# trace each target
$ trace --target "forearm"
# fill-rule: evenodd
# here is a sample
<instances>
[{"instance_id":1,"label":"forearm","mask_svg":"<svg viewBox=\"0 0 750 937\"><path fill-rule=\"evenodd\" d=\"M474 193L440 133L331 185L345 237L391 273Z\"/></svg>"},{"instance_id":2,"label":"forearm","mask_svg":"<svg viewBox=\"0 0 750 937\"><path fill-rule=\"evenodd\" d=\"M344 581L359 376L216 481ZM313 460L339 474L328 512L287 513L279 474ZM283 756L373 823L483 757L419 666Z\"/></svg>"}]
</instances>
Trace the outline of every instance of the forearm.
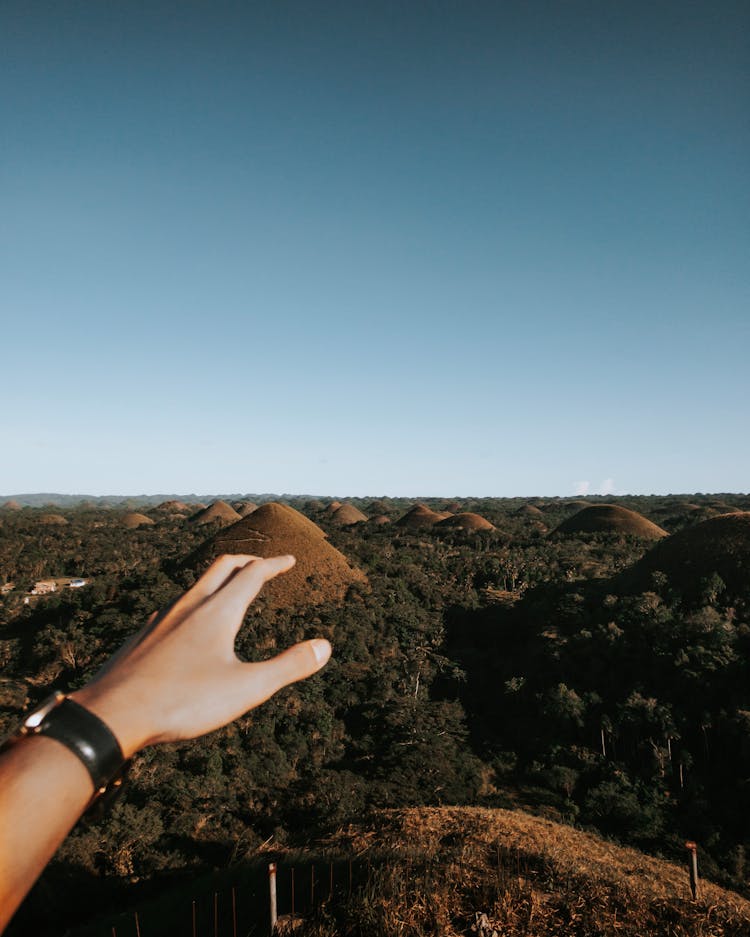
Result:
<instances>
[{"instance_id":1,"label":"forearm","mask_svg":"<svg viewBox=\"0 0 750 937\"><path fill-rule=\"evenodd\" d=\"M85 809L93 793L93 783L85 766L70 750L56 740L41 736L27 739L0 755L0 905L0 931L5 927L28 891Z\"/></svg>"}]
</instances>

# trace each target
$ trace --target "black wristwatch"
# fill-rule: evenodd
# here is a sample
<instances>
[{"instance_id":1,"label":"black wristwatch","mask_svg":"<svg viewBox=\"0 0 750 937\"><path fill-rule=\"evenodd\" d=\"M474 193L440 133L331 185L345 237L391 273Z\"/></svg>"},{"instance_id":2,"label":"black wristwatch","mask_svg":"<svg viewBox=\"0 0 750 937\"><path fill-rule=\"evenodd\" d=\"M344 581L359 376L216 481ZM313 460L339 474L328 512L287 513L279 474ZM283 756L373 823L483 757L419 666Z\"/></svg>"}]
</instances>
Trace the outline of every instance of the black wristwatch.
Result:
<instances>
[{"instance_id":1,"label":"black wristwatch","mask_svg":"<svg viewBox=\"0 0 750 937\"><path fill-rule=\"evenodd\" d=\"M101 719L58 690L26 716L20 728L0 746L1 751L35 735L42 735L56 740L65 746L81 760L91 776L94 786L92 802L120 785L127 764L117 738Z\"/></svg>"}]
</instances>

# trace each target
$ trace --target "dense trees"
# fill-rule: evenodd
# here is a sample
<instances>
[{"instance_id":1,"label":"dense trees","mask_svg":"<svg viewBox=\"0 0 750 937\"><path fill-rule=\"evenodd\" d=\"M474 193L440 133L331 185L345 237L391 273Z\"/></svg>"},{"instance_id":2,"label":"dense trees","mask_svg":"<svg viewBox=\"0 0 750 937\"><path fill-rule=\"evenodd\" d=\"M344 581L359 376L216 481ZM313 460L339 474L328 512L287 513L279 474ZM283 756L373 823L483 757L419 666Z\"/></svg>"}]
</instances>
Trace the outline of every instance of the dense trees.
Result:
<instances>
[{"instance_id":1,"label":"dense trees","mask_svg":"<svg viewBox=\"0 0 750 937\"><path fill-rule=\"evenodd\" d=\"M740 884L750 846L750 592L733 591L709 568L689 601L671 588L669 578L654 572L645 591L629 593L615 575L649 548L643 541L621 536L548 537L516 511L516 503L478 502L465 505L486 515L499 529L475 534L458 531L405 531L388 526L330 529L331 542L369 575L370 589L352 588L344 605L257 614L252 608L237 641L238 654L250 660L319 633L332 639L336 654L323 674L287 690L253 713L205 740L148 751L135 760L124 797L102 820L79 827L46 877L45 899L103 876L109 888L222 865L248 855L270 836L283 839L329 827L372 805L506 803L509 790L518 801L665 852L688 835L713 857L713 871ZM4 517L0 533L0 578L24 590L39 576L90 576L87 588L59 592L24 605L18 589L0 599L0 731L10 728L23 708L57 687L73 687L86 680L145 618L191 584L196 573L181 563L203 537L182 520L165 518L152 528L124 531L114 511L69 511L66 527L40 527L32 510Z\"/></svg>"}]
</instances>

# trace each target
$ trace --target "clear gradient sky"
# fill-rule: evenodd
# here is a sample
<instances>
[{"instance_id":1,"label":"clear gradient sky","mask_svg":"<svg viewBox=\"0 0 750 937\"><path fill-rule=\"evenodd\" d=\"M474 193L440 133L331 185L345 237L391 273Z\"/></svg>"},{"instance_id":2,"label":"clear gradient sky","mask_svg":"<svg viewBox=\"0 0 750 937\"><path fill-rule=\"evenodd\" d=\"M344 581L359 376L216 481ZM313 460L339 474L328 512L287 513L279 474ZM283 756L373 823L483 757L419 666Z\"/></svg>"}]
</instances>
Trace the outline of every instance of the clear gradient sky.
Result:
<instances>
[{"instance_id":1,"label":"clear gradient sky","mask_svg":"<svg viewBox=\"0 0 750 937\"><path fill-rule=\"evenodd\" d=\"M658 493L750 490L750 6L741 2L386 2L11 2L0 2L0 393L0 492L122 493L264 491L348 495L564 495L576 492Z\"/></svg>"}]
</instances>

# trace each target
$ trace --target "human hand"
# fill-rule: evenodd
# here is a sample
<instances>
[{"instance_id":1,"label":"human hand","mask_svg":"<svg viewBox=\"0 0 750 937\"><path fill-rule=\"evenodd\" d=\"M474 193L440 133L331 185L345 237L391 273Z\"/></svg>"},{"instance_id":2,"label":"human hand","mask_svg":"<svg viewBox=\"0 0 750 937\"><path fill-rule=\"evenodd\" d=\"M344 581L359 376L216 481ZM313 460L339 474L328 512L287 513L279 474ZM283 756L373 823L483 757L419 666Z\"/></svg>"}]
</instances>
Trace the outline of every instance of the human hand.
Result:
<instances>
[{"instance_id":1,"label":"human hand","mask_svg":"<svg viewBox=\"0 0 750 937\"><path fill-rule=\"evenodd\" d=\"M108 663L92 682L70 696L105 722L116 736L126 758L149 744L194 738L227 724L269 698L280 688L314 674L328 661L332 647L324 638L301 642L267 661L255 663L240 662L233 647L246 610L265 582L293 568L294 557L284 556L265 559L247 555L226 555L217 559L200 579L170 607L157 614Z\"/></svg>"}]
</instances>

